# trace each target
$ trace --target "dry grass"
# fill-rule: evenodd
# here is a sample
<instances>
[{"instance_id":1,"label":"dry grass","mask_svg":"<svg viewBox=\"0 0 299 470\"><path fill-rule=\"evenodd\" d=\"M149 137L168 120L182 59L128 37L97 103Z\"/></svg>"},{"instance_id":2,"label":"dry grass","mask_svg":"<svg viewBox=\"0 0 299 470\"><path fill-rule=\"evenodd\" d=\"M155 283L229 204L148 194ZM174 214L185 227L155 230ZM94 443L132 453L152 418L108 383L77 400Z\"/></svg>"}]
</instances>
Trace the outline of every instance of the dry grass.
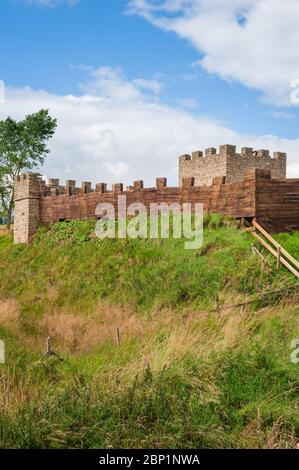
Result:
<instances>
[{"instance_id":1,"label":"dry grass","mask_svg":"<svg viewBox=\"0 0 299 470\"><path fill-rule=\"evenodd\" d=\"M4 373L0 375L0 409L4 411L13 411L18 408L23 404L27 403L32 400L40 396L40 391L38 387L33 387L31 381L30 374L27 380L20 377L20 374L16 371L10 371L10 374Z\"/></svg>"},{"instance_id":2,"label":"dry grass","mask_svg":"<svg viewBox=\"0 0 299 470\"><path fill-rule=\"evenodd\" d=\"M211 362L213 354L235 350L250 350L250 341L260 326L268 324L273 316L295 318L298 307L298 297L294 296L283 304L254 311L250 309L223 310L221 314L202 312L179 313L171 310L155 311L150 314L140 314L129 309L101 302L93 312L82 314L56 310L52 313L48 312L41 318L36 318L34 335L26 335L22 329L22 319L18 303L11 299L0 301L0 323L13 330L22 344L35 351L44 352L45 340L48 335L52 336L54 349L58 354L81 355L95 351L104 343L109 345L108 354L113 354L117 351L127 355L126 362L120 367L107 359L107 371L104 363L106 393L115 394L114 385L109 392L109 383L114 384L116 369L120 388L119 393L123 393L122 386L130 379L135 377L149 365L153 373L161 371L176 363L176 373L184 377L186 373L184 358L191 356L200 358L211 366L201 374L195 374L187 378L193 389L198 391L198 404L203 405L220 403L223 392L219 383L215 378L215 370ZM286 425L283 417L276 417L270 428L258 414L240 431L238 442L241 447L266 448L296 448L298 442L295 433ZM28 375L22 377L13 371L8 374L2 374L0 382L0 408L9 412L35 399L39 401L42 397L39 385L30 383L35 366L33 362ZM99 387L98 381L104 379L96 374L91 376L90 392L95 401L98 399ZM119 327L121 335L121 349L116 348L116 327ZM134 344L133 353L128 355L131 343ZM271 395L263 397L265 402L272 400ZM51 295L56 296L55 291L51 291Z\"/></svg>"},{"instance_id":3,"label":"dry grass","mask_svg":"<svg viewBox=\"0 0 299 470\"><path fill-rule=\"evenodd\" d=\"M6 299L0 301L0 324L5 325L3 326L10 327L15 326L18 322L20 316L20 312L19 305L17 301L13 299Z\"/></svg>"},{"instance_id":4,"label":"dry grass","mask_svg":"<svg viewBox=\"0 0 299 470\"><path fill-rule=\"evenodd\" d=\"M279 417L268 430L258 413L257 418L249 423L245 429L240 434L240 441L246 448L263 449L298 449L298 440L296 436L295 429L291 432L287 430L284 417Z\"/></svg>"},{"instance_id":5,"label":"dry grass","mask_svg":"<svg viewBox=\"0 0 299 470\"><path fill-rule=\"evenodd\" d=\"M138 341L139 356L130 365L135 371L142 365L143 359L150 362L153 369L159 370L168 364L191 353L207 359L212 351L222 352L246 344L252 333L260 323L277 313L276 307L268 307L255 312L250 308L223 310L219 317L216 313L198 312L192 312L188 314L183 314L170 310L165 310L142 315L124 307L111 305L101 301L94 311L83 315L56 309L47 313L35 322L36 334L34 338L35 349L45 342L46 337L51 336L57 352L70 354L85 353L91 352L102 343L116 343L116 327L120 330L122 344L132 341ZM0 323L17 333L19 337L30 343L30 338L22 332L22 325L19 304L13 299L0 300ZM287 312L292 304L296 306L298 294L281 305L279 311L282 318ZM48 295L55 297L57 292L53 289Z\"/></svg>"},{"instance_id":6,"label":"dry grass","mask_svg":"<svg viewBox=\"0 0 299 470\"><path fill-rule=\"evenodd\" d=\"M122 344L137 340L139 353L136 358L128 367L135 372L144 366L144 361L149 362L154 370L159 370L165 366L187 355L191 352L202 357L208 357L211 351L216 347L224 350L241 342L241 336L244 340L254 321L252 312L226 312L219 318L214 314L208 314L204 312L186 314L182 315L170 310L166 310L145 315L137 314L126 308L109 305L103 302L98 305L94 312L83 315L57 310L46 314L35 322L36 333L33 339L23 334L19 305L14 299L7 299L0 302L0 323L16 333L23 343L37 350L44 349L45 341L48 336L52 337L54 348L60 353L74 354L91 352L102 343L116 343L116 328L119 327ZM56 296L54 290L50 295Z\"/></svg>"},{"instance_id":7,"label":"dry grass","mask_svg":"<svg viewBox=\"0 0 299 470\"><path fill-rule=\"evenodd\" d=\"M136 324L136 316L132 315L128 310L116 307L109 306L105 304L101 304L93 313L86 315L82 315L58 311L54 313L48 313L42 319L38 321L37 326L40 334L45 337L51 336L58 351L73 354L90 352L102 342L112 341L115 336L115 330L118 325L121 330L132 333Z\"/></svg>"},{"instance_id":8,"label":"dry grass","mask_svg":"<svg viewBox=\"0 0 299 470\"><path fill-rule=\"evenodd\" d=\"M0 225L0 236L7 235L7 234L12 232L13 228L13 227L12 225L10 231L7 231L6 226L4 225Z\"/></svg>"}]
</instances>

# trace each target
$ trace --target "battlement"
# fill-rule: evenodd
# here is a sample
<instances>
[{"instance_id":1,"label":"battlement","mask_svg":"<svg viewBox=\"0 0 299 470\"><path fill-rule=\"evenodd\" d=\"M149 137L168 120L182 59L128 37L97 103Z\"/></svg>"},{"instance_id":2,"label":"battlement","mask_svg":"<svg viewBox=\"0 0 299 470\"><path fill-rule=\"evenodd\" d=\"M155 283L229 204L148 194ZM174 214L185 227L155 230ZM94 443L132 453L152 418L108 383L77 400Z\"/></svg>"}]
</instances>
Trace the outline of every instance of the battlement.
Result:
<instances>
[{"instance_id":1,"label":"battlement","mask_svg":"<svg viewBox=\"0 0 299 470\"><path fill-rule=\"evenodd\" d=\"M255 150L249 147L244 147L238 154L235 145L220 145L219 151L213 147L200 151L194 151L192 155L186 154L179 157L180 187L188 185L201 186L209 186L213 184L214 178L223 178L227 184L243 180L245 172L249 170L261 169L270 170L273 178L286 179L286 153L275 152L270 156L270 151L265 149ZM39 197L43 198L57 196L79 197L93 193L117 193L139 191L144 189L144 184L142 180L135 181L132 185L126 187L121 183L114 183L110 190L105 182L99 182L94 187L90 181L84 181L78 186L75 180L68 180L62 185L59 178L50 178L46 183L38 173L28 173L15 178L15 202L28 198L34 199ZM167 186L167 178L159 177L156 181L156 185L154 189L161 190Z\"/></svg>"},{"instance_id":2,"label":"battlement","mask_svg":"<svg viewBox=\"0 0 299 470\"><path fill-rule=\"evenodd\" d=\"M184 154L180 156L180 161L190 161L194 160L197 161L198 159L205 158L216 157L214 158L223 157L235 156L244 157L253 157L251 156L266 157L277 159L285 159L287 154L282 152L274 152L272 158L270 154L270 151L265 149L255 150L249 147L242 147L240 153L236 152L236 145L221 145L218 152L216 148L213 147L205 149L204 151L196 151L191 154Z\"/></svg>"},{"instance_id":3,"label":"battlement","mask_svg":"<svg viewBox=\"0 0 299 470\"><path fill-rule=\"evenodd\" d=\"M15 178L14 185L15 188L14 193L14 200L16 201L21 200L27 198L38 198L40 194L40 189L41 179L39 175L40 174L28 173L19 176Z\"/></svg>"},{"instance_id":4,"label":"battlement","mask_svg":"<svg viewBox=\"0 0 299 470\"><path fill-rule=\"evenodd\" d=\"M64 185L61 185L59 179L49 179L47 183L38 176L40 175L30 174L25 175L21 175L15 182L15 188L16 194L20 195L20 198L28 197L32 197L34 192L35 196L38 192L38 197L45 198L59 196L80 197L92 193L106 194L139 191L145 189L143 180L135 181L131 186L124 187L123 183L113 183L110 190L105 182L96 183L94 187L91 182L83 181L78 187L75 180L67 180ZM163 177L158 177L156 180L156 188L146 188L149 189L162 189L167 187L167 178ZM27 182L31 181L30 185L26 184L22 184L23 181Z\"/></svg>"},{"instance_id":5,"label":"battlement","mask_svg":"<svg viewBox=\"0 0 299 470\"><path fill-rule=\"evenodd\" d=\"M149 210L152 204L166 204L202 203L204 212L215 212L238 218L252 218L258 215L267 223L274 226L280 218L281 226L299 229L299 180L286 180L286 154L278 151L271 156L269 150L254 150L245 146L238 154L234 145L221 145L217 154L217 149L213 147L187 155L182 155L179 160L180 170L180 186L168 187L166 177L157 177L155 187L145 188L143 180L138 180L126 187L119 181L110 187L104 182L95 183L94 187L90 181L84 181L78 186L75 180L67 180L63 185L58 178L51 178L46 183L39 174L30 173L16 177L14 190L15 206L14 239L16 243L30 243L39 223L51 223L60 221L83 220L96 217L96 209L99 203L111 203L117 216L119 195L125 195L126 204L143 203ZM272 211L275 215L275 222L272 216Z\"/></svg>"},{"instance_id":6,"label":"battlement","mask_svg":"<svg viewBox=\"0 0 299 470\"><path fill-rule=\"evenodd\" d=\"M180 186L182 186L182 180L186 177L194 177L195 181L195 186L211 185L214 177L222 176L226 178L226 182L230 183L242 180L244 174L247 170L260 169L270 169L271 173L274 178L286 178L286 167L287 157L286 153L278 152L274 152L272 157L267 149L255 150L250 147L246 147L242 148L240 153L237 153L235 145L220 145L219 151L213 147L205 149L205 151L196 151L191 154L193 155L185 154L179 157L179 174Z\"/></svg>"},{"instance_id":7,"label":"battlement","mask_svg":"<svg viewBox=\"0 0 299 470\"><path fill-rule=\"evenodd\" d=\"M98 183L93 187L91 182L83 181L78 188L75 180L67 180L63 186L58 178L52 178L45 182L40 175L35 173L28 173L16 177L14 183L14 199L15 203L14 220L14 239L15 243L30 243L35 233L40 222L56 222L62 220L85 219L94 217L97 204L101 201L115 203L116 196L125 192L133 202L145 199L154 192L158 193L162 193L167 186L167 178L157 178L156 184L156 188L144 188L144 182L141 180L135 181L133 185L128 186L125 191L123 183L117 183L113 184L111 189L108 189L107 184L102 182Z\"/></svg>"}]
</instances>

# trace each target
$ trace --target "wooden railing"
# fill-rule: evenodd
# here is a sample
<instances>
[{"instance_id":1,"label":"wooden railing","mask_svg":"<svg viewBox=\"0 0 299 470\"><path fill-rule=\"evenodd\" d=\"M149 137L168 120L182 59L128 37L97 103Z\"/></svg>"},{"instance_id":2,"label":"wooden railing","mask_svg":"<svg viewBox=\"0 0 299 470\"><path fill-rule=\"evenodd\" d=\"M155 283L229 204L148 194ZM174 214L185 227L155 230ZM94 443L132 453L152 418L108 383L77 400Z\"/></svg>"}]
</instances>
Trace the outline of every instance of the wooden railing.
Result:
<instances>
[{"instance_id":1,"label":"wooden railing","mask_svg":"<svg viewBox=\"0 0 299 470\"><path fill-rule=\"evenodd\" d=\"M277 269L281 265L285 266L292 274L299 278L299 262L284 249L264 228L254 219L252 223L254 230L252 233L255 238L276 258L277 262Z\"/></svg>"}]
</instances>

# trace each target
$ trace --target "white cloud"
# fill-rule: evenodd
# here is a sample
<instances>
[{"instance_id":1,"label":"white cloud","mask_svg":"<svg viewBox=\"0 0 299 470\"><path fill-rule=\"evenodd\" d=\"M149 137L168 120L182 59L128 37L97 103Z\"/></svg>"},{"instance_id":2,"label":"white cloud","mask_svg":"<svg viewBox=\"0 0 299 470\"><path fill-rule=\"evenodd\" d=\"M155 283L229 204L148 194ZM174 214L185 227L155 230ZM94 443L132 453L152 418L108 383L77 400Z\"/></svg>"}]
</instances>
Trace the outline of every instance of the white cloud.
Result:
<instances>
[{"instance_id":1,"label":"white cloud","mask_svg":"<svg viewBox=\"0 0 299 470\"><path fill-rule=\"evenodd\" d=\"M103 98L98 96L92 95L87 94L82 96L75 96L71 94L64 97L71 102L80 103L94 103L103 101Z\"/></svg>"},{"instance_id":2,"label":"white cloud","mask_svg":"<svg viewBox=\"0 0 299 470\"><path fill-rule=\"evenodd\" d=\"M146 97L153 99L153 94L158 95L161 91L164 85L156 79L148 80L143 78L139 78L128 81L120 68L102 67L94 69L89 67L85 69L88 73L90 78L84 83L80 85L81 92L90 93L94 96L99 95L104 98L110 99L112 97L119 100L121 102L144 99Z\"/></svg>"},{"instance_id":3,"label":"white cloud","mask_svg":"<svg viewBox=\"0 0 299 470\"><path fill-rule=\"evenodd\" d=\"M232 143L238 146L252 146L256 148L268 148L273 151L285 151L289 153L290 172L292 176L299 175L299 164L298 158L299 139L289 140L271 136L259 136L243 135L209 118L163 104L157 97L155 92L151 95L146 91L142 91L136 80L128 80L119 69L102 68L90 69L87 81L81 86L85 94L81 96L60 96L28 88L16 89L7 87L6 102L0 105L0 120L10 115L17 119L23 119L26 114L38 111L41 107L50 109L50 114L58 119L58 129L50 144L52 151L42 171L49 177L58 177L62 180L76 178L78 183L85 181L130 184L137 179L144 179L146 184L152 186L157 176L168 176L170 184L176 185L178 180L178 158L180 154L226 143Z\"/></svg>"},{"instance_id":4,"label":"white cloud","mask_svg":"<svg viewBox=\"0 0 299 470\"><path fill-rule=\"evenodd\" d=\"M182 107L190 110L198 108L199 104L196 98L186 98L182 99L177 99L177 103Z\"/></svg>"},{"instance_id":5,"label":"white cloud","mask_svg":"<svg viewBox=\"0 0 299 470\"><path fill-rule=\"evenodd\" d=\"M149 91L158 94L162 91L163 87L163 84L156 79L148 80L141 78L133 80L133 84L140 88L143 91Z\"/></svg>"},{"instance_id":6,"label":"white cloud","mask_svg":"<svg viewBox=\"0 0 299 470\"><path fill-rule=\"evenodd\" d=\"M108 162L104 162L104 166L109 174L113 175L116 179L126 177L124 178L128 178L129 177L130 165L124 162L120 161L115 163Z\"/></svg>"},{"instance_id":7,"label":"white cloud","mask_svg":"<svg viewBox=\"0 0 299 470\"><path fill-rule=\"evenodd\" d=\"M129 12L140 15L157 26L167 31L172 31L191 42L203 56L199 62L208 72L214 73L225 79L237 80L246 86L262 91L266 100L277 105L291 105L291 82L299 77L299 58L298 54L299 34L299 9L298 0L162 0L158 2L154 0L129 0Z\"/></svg>"}]
</instances>

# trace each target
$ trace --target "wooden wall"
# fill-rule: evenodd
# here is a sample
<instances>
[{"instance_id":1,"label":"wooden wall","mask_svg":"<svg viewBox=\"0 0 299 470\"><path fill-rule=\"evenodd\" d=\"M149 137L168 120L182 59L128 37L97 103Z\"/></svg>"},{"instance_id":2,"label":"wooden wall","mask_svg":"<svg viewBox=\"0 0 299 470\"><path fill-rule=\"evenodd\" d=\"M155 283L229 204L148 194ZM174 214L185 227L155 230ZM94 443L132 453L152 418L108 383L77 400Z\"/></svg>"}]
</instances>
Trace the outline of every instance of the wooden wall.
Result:
<instances>
[{"instance_id":1,"label":"wooden wall","mask_svg":"<svg viewBox=\"0 0 299 470\"><path fill-rule=\"evenodd\" d=\"M258 174L256 182L256 217L259 223L272 232L290 231L299 230L299 179L271 179L271 175L269 170L261 170Z\"/></svg>"},{"instance_id":2,"label":"wooden wall","mask_svg":"<svg viewBox=\"0 0 299 470\"><path fill-rule=\"evenodd\" d=\"M236 217L253 217L255 213L255 172L250 171L246 174L243 182L225 184L225 177L215 177L211 186L194 187L194 178L185 178L182 187L167 187L165 178L158 178L155 188L143 188L142 182L137 182L130 190L122 191L122 185L115 185L113 191L107 191L103 192L93 191L86 194L77 194L70 197L69 193L41 197L40 206L41 221L45 223L63 220L82 220L91 218L95 216L96 208L99 203L111 203L114 207L117 215L118 196L127 196L127 206L133 203L142 203L149 209L151 203L165 203L169 204L176 203L203 203L204 212L213 212Z\"/></svg>"},{"instance_id":3,"label":"wooden wall","mask_svg":"<svg viewBox=\"0 0 299 470\"><path fill-rule=\"evenodd\" d=\"M96 213L96 208L99 203L112 203L117 216L118 196L126 196L127 206L133 203L142 203L149 209L151 203L165 203L169 204L176 203L203 203L204 212L212 212L239 218L251 218L256 217L259 222L272 232L291 230L299 230L299 179L271 179L271 170L252 170L245 173L244 181L225 185L225 177L215 177L212 186L194 187L194 178L190 177L184 179L181 187L168 187L165 178L158 178L155 188L143 188L143 182L139 181L124 192L121 184L115 185L113 191L107 191L105 185L97 186L98 190L93 191L89 188L87 194L77 193L73 195L67 190L65 195L61 186L58 195L42 196L40 200L40 218L43 223L56 222L60 220L83 220L95 217Z\"/></svg>"}]
</instances>

